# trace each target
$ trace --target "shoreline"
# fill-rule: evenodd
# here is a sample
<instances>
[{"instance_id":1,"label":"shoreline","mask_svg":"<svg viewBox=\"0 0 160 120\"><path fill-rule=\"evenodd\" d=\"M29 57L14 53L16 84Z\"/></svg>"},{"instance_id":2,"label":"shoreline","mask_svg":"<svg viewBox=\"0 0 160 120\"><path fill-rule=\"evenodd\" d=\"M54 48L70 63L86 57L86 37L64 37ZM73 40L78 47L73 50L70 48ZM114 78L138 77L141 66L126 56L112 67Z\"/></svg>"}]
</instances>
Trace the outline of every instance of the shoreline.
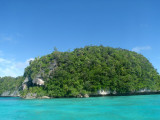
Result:
<instances>
[{"instance_id":1,"label":"shoreline","mask_svg":"<svg viewBox=\"0 0 160 120\"><path fill-rule=\"evenodd\" d=\"M19 96L0 96L1 97L18 97L24 99L49 99L62 98L83 98L96 97L100 97L113 96L130 96L143 95L155 95L160 94L160 90L159 92L150 92L136 93L130 93L118 94L114 94L100 95L90 95L87 97L48 97L48 96L44 98L43 97L31 98L26 98Z\"/></svg>"},{"instance_id":2,"label":"shoreline","mask_svg":"<svg viewBox=\"0 0 160 120\"><path fill-rule=\"evenodd\" d=\"M90 97L95 97L108 96L128 96L141 95L151 95L160 94L160 90L159 92L145 92L141 93L143 92L139 93L141 92L133 93L128 93L114 94L100 95L90 95Z\"/></svg>"}]
</instances>

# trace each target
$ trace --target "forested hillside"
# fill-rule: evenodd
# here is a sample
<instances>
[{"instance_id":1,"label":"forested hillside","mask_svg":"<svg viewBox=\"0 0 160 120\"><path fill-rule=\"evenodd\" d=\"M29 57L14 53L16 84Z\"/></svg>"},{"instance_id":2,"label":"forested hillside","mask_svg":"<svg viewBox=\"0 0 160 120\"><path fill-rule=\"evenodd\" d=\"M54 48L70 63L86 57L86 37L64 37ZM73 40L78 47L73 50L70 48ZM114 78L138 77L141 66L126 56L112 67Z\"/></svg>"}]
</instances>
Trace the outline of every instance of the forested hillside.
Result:
<instances>
[{"instance_id":1,"label":"forested hillside","mask_svg":"<svg viewBox=\"0 0 160 120\"><path fill-rule=\"evenodd\" d=\"M71 52L61 52L57 51L57 50L50 54L39 58L35 58L35 60L30 62L30 66L25 69L24 77L27 78L24 90L23 89L22 95L24 96L28 93L35 93L39 96L46 95L52 97L74 97L80 95L89 94L93 94L100 90L106 90L112 93L114 92L118 94L124 93L135 92L144 89L154 91L160 90L160 76L149 61L142 55L134 52L119 48L115 48L100 46L87 46L83 48L78 48ZM39 81L36 83L35 81Z\"/></svg>"},{"instance_id":2,"label":"forested hillside","mask_svg":"<svg viewBox=\"0 0 160 120\"><path fill-rule=\"evenodd\" d=\"M9 94L15 91L18 91L22 88L20 88L22 84L22 83L24 80L24 78L22 77L16 77L18 78L10 77L0 77L0 96L3 92L7 92L5 91L10 92Z\"/></svg>"}]
</instances>

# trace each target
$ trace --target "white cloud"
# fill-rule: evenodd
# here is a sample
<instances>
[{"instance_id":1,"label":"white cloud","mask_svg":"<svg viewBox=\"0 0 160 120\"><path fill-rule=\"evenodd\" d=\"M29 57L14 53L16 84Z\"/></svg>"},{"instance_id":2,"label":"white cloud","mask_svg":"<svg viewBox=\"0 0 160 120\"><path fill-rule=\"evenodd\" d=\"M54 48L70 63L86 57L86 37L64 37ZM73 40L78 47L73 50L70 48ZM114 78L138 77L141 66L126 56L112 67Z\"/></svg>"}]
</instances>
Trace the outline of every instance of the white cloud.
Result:
<instances>
[{"instance_id":1,"label":"white cloud","mask_svg":"<svg viewBox=\"0 0 160 120\"><path fill-rule=\"evenodd\" d=\"M34 60L34 58L31 58L26 60L27 64L29 64L29 62Z\"/></svg>"},{"instance_id":2,"label":"white cloud","mask_svg":"<svg viewBox=\"0 0 160 120\"><path fill-rule=\"evenodd\" d=\"M149 46L144 46L142 47L136 47L132 49L132 51L139 52L146 50L150 50L152 48Z\"/></svg>"},{"instance_id":3,"label":"white cloud","mask_svg":"<svg viewBox=\"0 0 160 120\"><path fill-rule=\"evenodd\" d=\"M7 43L5 42L10 43L17 43L17 40L21 39L21 37L22 35L18 33L14 34L0 34L0 42L3 43Z\"/></svg>"},{"instance_id":4,"label":"white cloud","mask_svg":"<svg viewBox=\"0 0 160 120\"><path fill-rule=\"evenodd\" d=\"M13 41L13 37L12 37L9 35L0 34L0 41L3 42L9 42Z\"/></svg>"},{"instance_id":5,"label":"white cloud","mask_svg":"<svg viewBox=\"0 0 160 120\"><path fill-rule=\"evenodd\" d=\"M22 75L23 75L24 71L25 68L29 65L29 61L31 60L35 60L32 58L25 60L27 61L22 62L18 62L14 60L10 60L2 58L0 58L0 75L1 77L8 76L16 77Z\"/></svg>"}]
</instances>

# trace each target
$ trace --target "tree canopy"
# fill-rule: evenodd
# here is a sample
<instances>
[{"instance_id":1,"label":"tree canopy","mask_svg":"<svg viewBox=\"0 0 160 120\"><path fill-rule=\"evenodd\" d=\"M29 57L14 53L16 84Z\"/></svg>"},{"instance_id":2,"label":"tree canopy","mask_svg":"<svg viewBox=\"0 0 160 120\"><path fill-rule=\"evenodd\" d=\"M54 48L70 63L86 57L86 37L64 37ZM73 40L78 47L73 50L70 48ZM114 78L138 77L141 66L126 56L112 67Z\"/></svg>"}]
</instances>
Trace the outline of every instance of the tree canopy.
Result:
<instances>
[{"instance_id":1,"label":"tree canopy","mask_svg":"<svg viewBox=\"0 0 160 120\"><path fill-rule=\"evenodd\" d=\"M83 48L78 48L71 52L60 52L56 50L52 53L48 55L44 56L40 58L35 58L25 70L24 77L28 77L31 80L33 80L37 74L40 74L42 78L45 82L44 86L38 86L31 85L27 91L32 92L30 91L35 91L40 94L44 94L53 97L63 97L76 96L80 94L86 94L86 93L90 94L102 89L111 91L115 91L118 93L125 93L137 91L141 89L160 90L160 77L158 73L154 68L150 62L142 55L135 52L119 48L115 48L100 46L87 46Z\"/></svg>"},{"instance_id":2,"label":"tree canopy","mask_svg":"<svg viewBox=\"0 0 160 120\"><path fill-rule=\"evenodd\" d=\"M23 77L15 77L17 78L6 76L8 77L0 77L0 96L3 92L8 91L12 92L16 90L19 90L21 86L24 79Z\"/></svg>"}]
</instances>

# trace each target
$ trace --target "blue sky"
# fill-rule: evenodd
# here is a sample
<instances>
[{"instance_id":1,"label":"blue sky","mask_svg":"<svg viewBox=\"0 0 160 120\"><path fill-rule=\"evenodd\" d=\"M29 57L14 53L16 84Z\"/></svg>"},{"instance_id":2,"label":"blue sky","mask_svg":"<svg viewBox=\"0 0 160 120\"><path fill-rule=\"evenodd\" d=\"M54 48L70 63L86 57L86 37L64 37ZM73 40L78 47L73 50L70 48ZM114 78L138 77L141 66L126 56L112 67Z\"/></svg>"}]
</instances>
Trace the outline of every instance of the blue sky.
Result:
<instances>
[{"instance_id":1,"label":"blue sky","mask_svg":"<svg viewBox=\"0 0 160 120\"><path fill-rule=\"evenodd\" d=\"M149 59L149 60L160 73L160 14L160 0L91 0L13 0L0 0L0 76L16 76L23 75L24 69L28 64L28 61L36 57L45 55L51 53L54 49L54 47L57 47L59 51L63 51L72 50L78 47L83 47L87 45L100 45L114 47L119 47L130 50L135 51L142 54Z\"/></svg>"}]
</instances>

